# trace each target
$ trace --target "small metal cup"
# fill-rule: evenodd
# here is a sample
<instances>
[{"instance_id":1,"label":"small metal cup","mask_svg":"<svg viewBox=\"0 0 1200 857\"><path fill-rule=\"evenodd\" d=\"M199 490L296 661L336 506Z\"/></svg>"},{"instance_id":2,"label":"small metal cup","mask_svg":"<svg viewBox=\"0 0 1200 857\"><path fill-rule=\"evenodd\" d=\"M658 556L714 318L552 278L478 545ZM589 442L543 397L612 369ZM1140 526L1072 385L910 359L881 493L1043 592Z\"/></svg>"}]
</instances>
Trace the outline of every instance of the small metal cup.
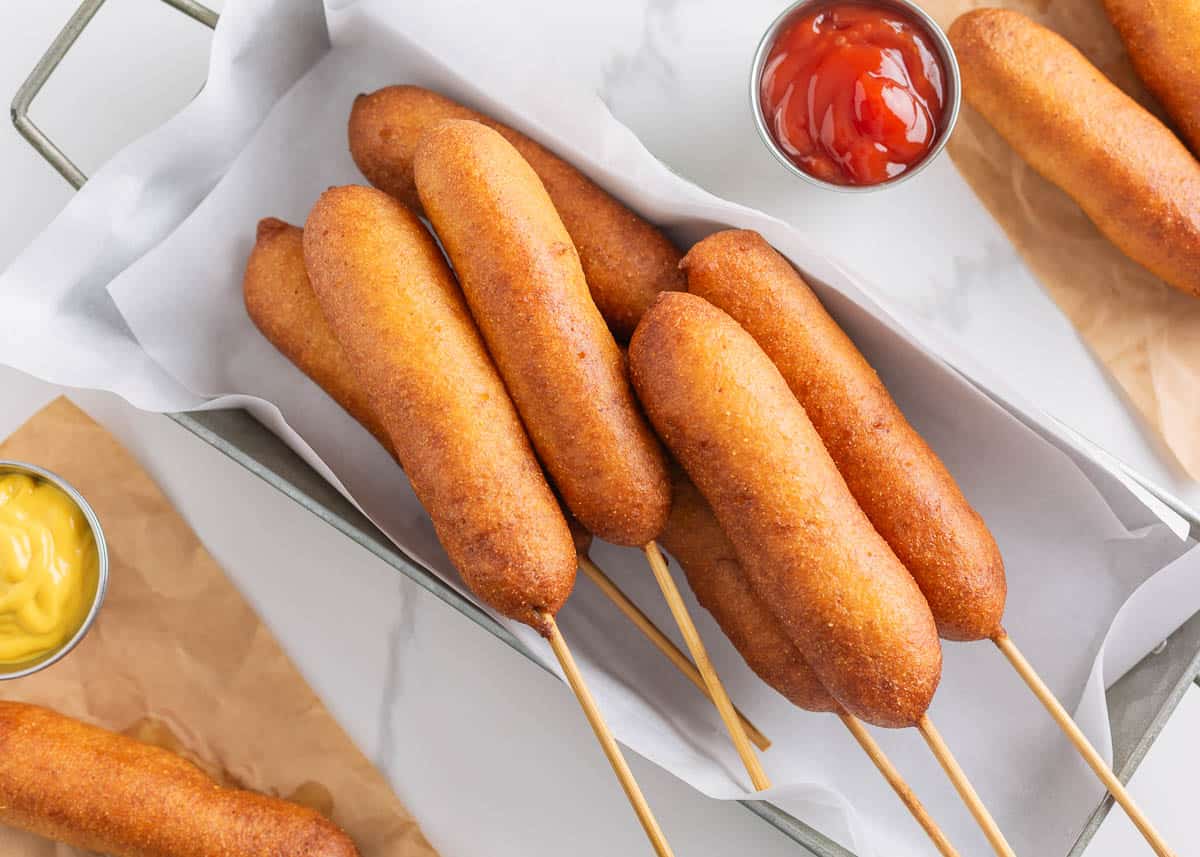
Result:
<instances>
[{"instance_id":1,"label":"small metal cup","mask_svg":"<svg viewBox=\"0 0 1200 857\"><path fill-rule=\"evenodd\" d=\"M955 54L947 36L934 20L912 0L871 0L872 4L884 8L894 8L916 19L930 35L946 75L946 97L942 125L930 149L922 160L896 177L874 185L847 185L837 184L812 176L791 161L773 137L762 110L760 81L767 57L782 28L795 15L809 8L830 4L831 0L797 0L777 16L761 38L753 59L750 81L750 98L752 111L759 135L771 154L792 174L815 186L843 193L865 193L893 187L910 179L926 168L943 150L955 127L961 106L961 76Z\"/></svg>"},{"instance_id":2,"label":"small metal cup","mask_svg":"<svg viewBox=\"0 0 1200 857\"><path fill-rule=\"evenodd\" d=\"M67 655L86 635L93 625L105 598L109 575L109 560L106 542L99 520L91 506L75 488L55 473L35 465L11 460L0 460L0 476L11 473L20 473L54 485L63 491L82 513L93 535L97 549L98 567L96 590L90 608L78 630L58 648L23 663L12 665L0 665L0 681L24 677L49 667Z\"/></svg>"}]
</instances>

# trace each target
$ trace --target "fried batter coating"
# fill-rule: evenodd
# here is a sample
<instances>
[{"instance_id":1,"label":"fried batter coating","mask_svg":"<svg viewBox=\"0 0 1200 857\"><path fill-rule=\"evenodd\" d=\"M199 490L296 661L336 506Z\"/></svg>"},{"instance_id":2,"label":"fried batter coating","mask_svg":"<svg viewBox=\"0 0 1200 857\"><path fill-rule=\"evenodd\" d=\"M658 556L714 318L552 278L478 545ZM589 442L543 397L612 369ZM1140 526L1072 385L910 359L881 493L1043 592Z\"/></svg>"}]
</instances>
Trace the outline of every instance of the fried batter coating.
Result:
<instances>
[{"instance_id":1,"label":"fried batter coating","mask_svg":"<svg viewBox=\"0 0 1200 857\"><path fill-rule=\"evenodd\" d=\"M351 154L366 179L419 211L420 205L413 176L413 154L422 135L445 119L470 119L486 125L503 135L522 155L542 181L577 250L594 301L616 337L627 341L641 316L661 290L683 290L683 280L677 268L681 254L663 234L562 159L519 132L429 90L414 86L392 86L355 98L348 129Z\"/></svg>"},{"instance_id":2,"label":"fried batter coating","mask_svg":"<svg viewBox=\"0 0 1200 857\"><path fill-rule=\"evenodd\" d=\"M773 613L831 695L853 715L882 727L914 726L929 706L941 675L941 650L933 617L917 585L856 503L809 419L768 356L731 317L694 294L665 293L645 315L632 340L628 357L637 392L658 432L712 508L733 545L754 591Z\"/></svg>"},{"instance_id":3,"label":"fried batter coating","mask_svg":"<svg viewBox=\"0 0 1200 857\"><path fill-rule=\"evenodd\" d=\"M731 230L717 233L696 244L683 260L690 291L722 309L750 333L775 364L804 409L859 505L918 583L931 608L942 637L959 641L988 638L1000 630L1007 590L1002 558L992 535L937 456L904 417L873 369L788 261L755 232Z\"/></svg>"},{"instance_id":4,"label":"fried batter coating","mask_svg":"<svg viewBox=\"0 0 1200 857\"><path fill-rule=\"evenodd\" d=\"M1065 39L1016 11L990 8L973 10L959 17L948 32L961 68L965 97L1033 168L1072 197L1106 237L1126 255L1183 293L1200 296L1200 164L1167 127L1113 84Z\"/></svg>"},{"instance_id":5,"label":"fried batter coating","mask_svg":"<svg viewBox=\"0 0 1200 857\"><path fill-rule=\"evenodd\" d=\"M345 832L314 810L254 792L221 787L195 765L176 754L79 721L43 707L0 700L0 822L82 849L120 857L256 857L287 854L291 857L358 857L357 849Z\"/></svg>"},{"instance_id":6,"label":"fried batter coating","mask_svg":"<svg viewBox=\"0 0 1200 857\"><path fill-rule=\"evenodd\" d=\"M304 266L302 229L275 218L263 218L258 224L255 244L249 258L243 280L243 295L248 315L266 339L370 432L391 453L391 442L384 427L371 411L365 395L321 311Z\"/></svg>"},{"instance_id":7,"label":"fried batter coating","mask_svg":"<svg viewBox=\"0 0 1200 857\"><path fill-rule=\"evenodd\" d=\"M662 546L677 560L700 604L710 612L732 644L759 678L798 707L815 712L841 711L785 632L779 622L754 593L732 545L704 498L679 467L672 467L673 498L669 522L660 538Z\"/></svg>"},{"instance_id":8,"label":"fried batter coating","mask_svg":"<svg viewBox=\"0 0 1200 857\"><path fill-rule=\"evenodd\" d=\"M1136 71L1148 88L1163 105L1194 153L1200 155L1200 30L1200 0L1104 0L1105 10L1121 36Z\"/></svg>"},{"instance_id":9,"label":"fried batter coating","mask_svg":"<svg viewBox=\"0 0 1200 857\"><path fill-rule=\"evenodd\" d=\"M312 209L304 229L305 266L324 315L367 397L370 411L378 416L418 497L430 515L442 545L472 591L497 611L547 633L541 613L555 614L571 592L577 559L570 531L535 458L519 418L437 245L414 214L389 195L368 187L346 186L327 190Z\"/></svg>"},{"instance_id":10,"label":"fried batter coating","mask_svg":"<svg viewBox=\"0 0 1200 857\"><path fill-rule=\"evenodd\" d=\"M539 179L517 151L498 132L470 120L448 120L426 134L414 155L416 182L424 208L456 270L469 306L545 467L568 508L591 533L621 545L642 545L654 539L666 524L671 493L661 448L637 407L619 349L589 295L577 252Z\"/></svg>"},{"instance_id":11,"label":"fried batter coating","mask_svg":"<svg viewBox=\"0 0 1200 857\"><path fill-rule=\"evenodd\" d=\"M259 224L257 241L251 255L244 280L244 292L248 312L258 328L276 348L375 437L395 457L387 432L372 412L348 361L321 311L304 266L301 229L274 218L264 218ZM578 553L587 554L593 536L572 516L565 514Z\"/></svg>"}]
</instances>

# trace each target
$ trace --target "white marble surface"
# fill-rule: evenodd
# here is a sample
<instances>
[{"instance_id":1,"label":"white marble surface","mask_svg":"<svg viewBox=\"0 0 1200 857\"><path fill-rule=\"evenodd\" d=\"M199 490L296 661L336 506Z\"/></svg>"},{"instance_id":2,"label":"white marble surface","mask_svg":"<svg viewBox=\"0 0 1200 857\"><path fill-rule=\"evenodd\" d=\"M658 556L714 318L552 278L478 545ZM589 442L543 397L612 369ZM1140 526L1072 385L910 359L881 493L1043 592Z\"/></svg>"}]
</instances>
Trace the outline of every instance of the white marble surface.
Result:
<instances>
[{"instance_id":1,"label":"white marble surface","mask_svg":"<svg viewBox=\"0 0 1200 857\"><path fill-rule=\"evenodd\" d=\"M135 451L261 612L341 722L381 766L445 855L560 854L643 853L643 840L568 693L542 673L400 579L387 568L162 417L140 414L109 396L77 396ZM747 67L756 37L782 3L778 0L752 0L734 5L708 0L628 0L586 7L535 0L488 4L452 0L410 0L403 8L429 40L469 45L492 62L515 63L533 55L566 76L596 87L653 152L683 175L722 195L787 219L874 280L902 317L936 328L1037 404L1197 506L1200 489L1172 469L1060 315L1017 260L1000 233L945 160L896 191L868 197L835 196L801 185L778 168L756 140L745 97ZM165 119L203 81L207 33L200 27L146 0L110 0L34 107L34 116L87 171L131 138ZM638 758L632 763L679 854L797 854L800 850L736 806L711 802ZM67 200L70 190L8 127L0 131L0 177L7 203L0 212L0 266L5 266ZM6 3L0 29L0 94L11 94L73 9L75 0ZM1159 818L1183 817L1186 768L1154 756L1155 768L1135 788ZM0 433L6 433L57 391L8 370L0 370ZM422 687L402 708L383 704L397 682ZM1117 836L1096 846L1096 855L1128 854L1131 846ZM1194 704L1175 733L1200 724ZM1175 840L1181 854L1200 849L1200 841Z\"/></svg>"}]
</instances>

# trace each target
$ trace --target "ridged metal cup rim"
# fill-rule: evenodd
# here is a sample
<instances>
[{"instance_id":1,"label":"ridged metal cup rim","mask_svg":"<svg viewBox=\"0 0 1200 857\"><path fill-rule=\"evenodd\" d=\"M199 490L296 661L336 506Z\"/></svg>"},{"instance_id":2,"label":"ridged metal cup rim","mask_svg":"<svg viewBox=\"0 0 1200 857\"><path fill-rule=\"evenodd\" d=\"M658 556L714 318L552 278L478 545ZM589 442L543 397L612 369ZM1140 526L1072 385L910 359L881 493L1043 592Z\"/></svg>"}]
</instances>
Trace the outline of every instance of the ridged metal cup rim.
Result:
<instances>
[{"instance_id":1,"label":"ridged metal cup rim","mask_svg":"<svg viewBox=\"0 0 1200 857\"><path fill-rule=\"evenodd\" d=\"M829 182L811 175L792 162L773 136L762 110L760 81L767 57L781 29L792 17L809 8L830 5L837 0L797 0L782 11L772 22L760 40L753 59L749 87L752 112L760 138L776 160L794 175L815 186L842 193L867 193L895 187L918 175L942 153L957 123L961 105L961 76L955 53L945 32L920 6L910 0L848 0L856 3L896 9L910 15L922 25L931 37L946 74L946 98L942 126L933 144L922 160L898 176L873 185L846 185Z\"/></svg>"},{"instance_id":2,"label":"ridged metal cup rim","mask_svg":"<svg viewBox=\"0 0 1200 857\"><path fill-rule=\"evenodd\" d=\"M54 485L65 493L83 515L93 535L97 549L98 567L96 592L89 610L79 628L66 642L39 660L17 669L7 671L0 665L0 681L22 678L47 668L61 660L80 643L92 627L105 599L109 576L109 559L106 540L99 519L92 507L78 490L59 475L39 466L24 462L0 459L0 476L10 473L21 473Z\"/></svg>"}]
</instances>

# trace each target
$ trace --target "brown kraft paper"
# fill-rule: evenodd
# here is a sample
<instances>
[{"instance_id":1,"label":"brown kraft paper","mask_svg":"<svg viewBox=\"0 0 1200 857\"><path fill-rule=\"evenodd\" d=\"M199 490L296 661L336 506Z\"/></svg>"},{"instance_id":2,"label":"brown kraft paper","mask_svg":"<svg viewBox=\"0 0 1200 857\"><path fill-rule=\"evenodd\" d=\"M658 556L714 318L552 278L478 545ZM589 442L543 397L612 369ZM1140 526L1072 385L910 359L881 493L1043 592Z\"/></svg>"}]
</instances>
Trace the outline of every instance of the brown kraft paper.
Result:
<instances>
[{"instance_id":1,"label":"brown kraft paper","mask_svg":"<svg viewBox=\"0 0 1200 857\"><path fill-rule=\"evenodd\" d=\"M294 800L325 813L352 837L364 857L437 857L418 826L383 778L339 727L254 612L153 481L111 435L65 398L60 398L42 409L0 446L0 457L37 464L62 476L85 496L97 513L109 545L110 577L106 601L91 632L73 652L54 666L25 678L0 683L0 698L35 703L181 753L222 782ZM64 857L84 852L0 826L0 853L8 857Z\"/></svg>"},{"instance_id":2,"label":"brown kraft paper","mask_svg":"<svg viewBox=\"0 0 1200 857\"><path fill-rule=\"evenodd\" d=\"M1200 340L1200 299L1177 292L1124 255L1102 236L1080 208L1065 194L1030 168L977 112L965 105L948 149L958 169L1097 358L1115 378L1128 401L1157 432L1188 476L1200 479ZM1018 10L1065 37L1118 86L1161 118L1165 116L1136 76L1120 40L1098 0L921 0L922 6L946 29L960 13L982 6L1001 6Z\"/></svg>"}]
</instances>

